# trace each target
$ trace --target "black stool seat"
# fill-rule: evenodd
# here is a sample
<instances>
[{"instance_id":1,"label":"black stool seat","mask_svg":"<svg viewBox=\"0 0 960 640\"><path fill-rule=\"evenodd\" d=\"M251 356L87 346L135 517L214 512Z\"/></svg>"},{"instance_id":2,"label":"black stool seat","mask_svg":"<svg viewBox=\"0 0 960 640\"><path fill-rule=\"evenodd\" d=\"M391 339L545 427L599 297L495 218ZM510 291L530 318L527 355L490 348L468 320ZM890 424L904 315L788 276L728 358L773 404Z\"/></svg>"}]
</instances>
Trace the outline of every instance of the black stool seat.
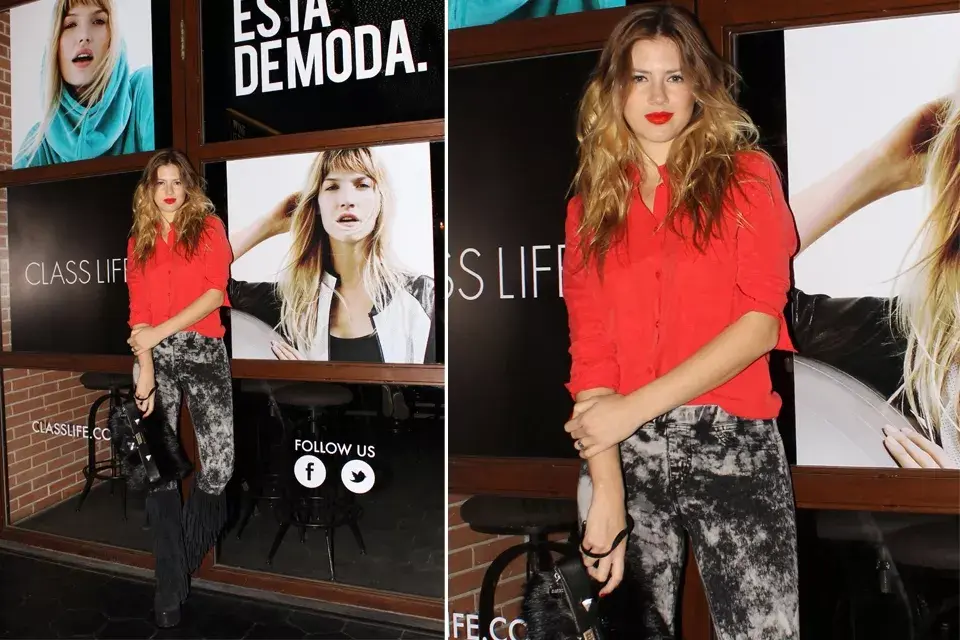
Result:
<instances>
[{"instance_id":1,"label":"black stool seat","mask_svg":"<svg viewBox=\"0 0 960 640\"><path fill-rule=\"evenodd\" d=\"M92 390L108 390L118 388L132 388L134 384L132 374L124 374L97 372L86 372L80 375L80 383L86 388Z\"/></svg>"},{"instance_id":2,"label":"black stool seat","mask_svg":"<svg viewBox=\"0 0 960 640\"><path fill-rule=\"evenodd\" d=\"M494 616L495 593L502 573L511 562L518 557L526 556L526 577L528 581L534 573L551 566L553 562L551 552L573 553L576 549L569 541L565 543L551 542L547 536L554 533L569 533L571 541L577 534L578 513L576 500L545 498L524 498L489 495L478 495L470 498L461 506L460 513L463 520L474 530L481 533L500 535L520 535L528 537L528 541L508 548L493 559L484 574L478 600L478 610L480 629L490 629Z\"/></svg>"},{"instance_id":3,"label":"black stool seat","mask_svg":"<svg viewBox=\"0 0 960 640\"><path fill-rule=\"evenodd\" d=\"M329 407L338 406L350 403L353 397L351 392L347 387L329 383L307 382L289 385L275 390L274 395L277 402L282 405L301 407Z\"/></svg>"},{"instance_id":4,"label":"black stool seat","mask_svg":"<svg viewBox=\"0 0 960 640\"><path fill-rule=\"evenodd\" d=\"M525 498L485 495L470 497L461 507L461 517L472 529L481 533L501 535L532 535L576 531L578 516L576 500L566 499L540 498Z\"/></svg>"},{"instance_id":5,"label":"black stool seat","mask_svg":"<svg viewBox=\"0 0 960 640\"><path fill-rule=\"evenodd\" d=\"M960 571L960 523L955 516L949 516L938 522L931 522L901 529L885 539L894 561L898 564L955 572Z\"/></svg>"}]
</instances>

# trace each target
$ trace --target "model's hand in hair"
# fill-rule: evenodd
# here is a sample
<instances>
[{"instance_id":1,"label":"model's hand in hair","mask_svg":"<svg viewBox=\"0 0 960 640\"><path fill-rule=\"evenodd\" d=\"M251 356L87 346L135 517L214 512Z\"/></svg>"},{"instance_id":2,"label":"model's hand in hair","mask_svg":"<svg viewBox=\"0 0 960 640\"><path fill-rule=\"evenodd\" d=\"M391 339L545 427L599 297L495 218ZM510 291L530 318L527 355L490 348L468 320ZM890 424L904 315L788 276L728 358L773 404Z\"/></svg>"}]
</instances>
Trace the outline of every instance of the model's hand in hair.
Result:
<instances>
[{"instance_id":1,"label":"model's hand in hair","mask_svg":"<svg viewBox=\"0 0 960 640\"><path fill-rule=\"evenodd\" d=\"M285 196L263 215L244 228L230 235L229 239L234 257L234 262L247 252L269 238L289 232L291 227L292 215L299 203L301 193L298 191Z\"/></svg>"},{"instance_id":2,"label":"model's hand in hair","mask_svg":"<svg viewBox=\"0 0 960 640\"><path fill-rule=\"evenodd\" d=\"M618 394L612 394L592 398L579 402L575 405L572 419L565 424L565 429L573 438L582 458L589 459L629 438L639 427L635 414L626 398Z\"/></svg>"},{"instance_id":3,"label":"model's hand in hair","mask_svg":"<svg viewBox=\"0 0 960 640\"><path fill-rule=\"evenodd\" d=\"M897 192L919 186L924 180L924 168L929 144L938 131L938 114L948 103L948 99L943 98L925 104L914 110L876 143L856 155L824 177L790 198L790 206L794 214L800 241L799 253L803 251L834 227L859 210L874 202Z\"/></svg>"},{"instance_id":4,"label":"model's hand in hair","mask_svg":"<svg viewBox=\"0 0 960 640\"><path fill-rule=\"evenodd\" d=\"M625 506L622 493L599 491L595 486L588 513L584 535L581 543L583 548L596 554L604 553L609 550L615 538L626 526ZM598 559L582 554L583 561L589 575L600 583L606 583L598 595L602 597L613 591L621 582L624 572L626 537L609 555Z\"/></svg>"},{"instance_id":5,"label":"model's hand in hair","mask_svg":"<svg viewBox=\"0 0 960 640\"><path fill-rule=\"evenodd\" d=\"M278 360L305 360L304 356L298 351L296 349L282 341L271 341L271 349Z\"/></svg>"},{"instance_id":6,"label":"model's hand in hair","mask_svg":"<svg viewBox=\"0 0 960 640\"><path fill-rule=\"evenodd\" d=\"M949 103L949 98L940 98L918 107L897 124L881 141L878 147L879 159L887 168L887 175L894 190L910 189L921 185L924 180L924 167L929 146L939 129L938 115Z\"/></svg>"},{"instance_id":7,"label":"model's hand in hair","mask_svg":"<svg viewBox=\"0 0 960 640\"><path fill-rule=\"evenodd\" d=\"M156 346L163 338L161 332L154 327L146 326L146 327L135 329L131 332L131 335L127 342L131 347L134 356L138 356Z\"/></svg>"}]
</instances>

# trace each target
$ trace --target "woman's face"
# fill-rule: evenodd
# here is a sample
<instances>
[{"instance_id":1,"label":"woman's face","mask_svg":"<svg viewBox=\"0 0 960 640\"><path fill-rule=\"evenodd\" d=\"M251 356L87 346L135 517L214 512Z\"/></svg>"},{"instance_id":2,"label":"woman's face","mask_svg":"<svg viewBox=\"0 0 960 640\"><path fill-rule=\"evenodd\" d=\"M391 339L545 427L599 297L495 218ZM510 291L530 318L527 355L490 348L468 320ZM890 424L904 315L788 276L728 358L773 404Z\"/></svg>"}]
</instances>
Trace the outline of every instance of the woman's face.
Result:
<instances>
[{"instance_id":1,"label":"woman's face","mask_svg":"<svg viewBox=\"0 0 960 640\"><path fill-rule=\"evenodd\" d=\"M106 57L110 47L109 14L98 7L87 5L73 7L64 18L59 43L59 66L63 82L78 90L91 84L98 68Z\"/></svg>"},{"instance_id":2,"label":"woman's face","mask_svg":"<svg viewBox=\"0 0 960 640\"><path fill-rule=\"evenodd\" d=\"M163 165L157 171L154 193L154 201L162 213L176 213L184 203L186 198L186 191L181 179L179 168L173 165Z\"/></svg>"},{"instance_id":3,"label":"woman's face","mask_svg":"<svg viewBox=\"0 0 960 640\"><path fill-rule=\"evenodd\" d=\"M631 50L632 73L624 109L625 120L646 152L655 157L665 157L671 143L684 129L692 118L695 100L691 84L683 77L681 52L674 42L665 38L655 38L636 42Z\"/></svg>"},{"instance_id":4,"label":"woman's face","mask_svg":"<svg viewBox=\"0 0 960 640\"><path fill-rule=\"evenodd\" d=\"M324 178L317 197L319 213L324 230L332 239L344 242L359 242L373 231L380 208L380 198L374 180L364 174L353 172L332 171Z\"/></svg>"}]
</instances>

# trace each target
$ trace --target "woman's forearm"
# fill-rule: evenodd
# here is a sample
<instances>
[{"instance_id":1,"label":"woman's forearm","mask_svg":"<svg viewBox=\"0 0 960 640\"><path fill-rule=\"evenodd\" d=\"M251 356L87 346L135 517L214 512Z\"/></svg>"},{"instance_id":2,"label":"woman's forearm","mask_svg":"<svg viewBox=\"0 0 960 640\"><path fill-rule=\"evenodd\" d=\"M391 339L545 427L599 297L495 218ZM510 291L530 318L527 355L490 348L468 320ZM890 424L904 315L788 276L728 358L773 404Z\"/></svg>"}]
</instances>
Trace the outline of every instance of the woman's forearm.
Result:
<instances>
[{"instance_id":1,"label":"woman's forearm","mask_svg":"<svg viewBox=\"0 0 960 640\"><path fill-rule=\"evenodd\" d=\"M229 239L233 254L233 261L236 262L243 255L254 247L276 234L272 232L271 226L266 219L258 219L246 227L229 235Z\"/></svg>"},{"instance_id":2,"label":"woman's forearm","mask_svg":"<svg viewBox=\"0 0 960 640\"><path fill-rule=\"evenodd\" d=\"M610 495L623 497L624 491L620 457L618 447L612 447L588 460L588 471L595 490ZM576 402L581 402L595 397L614 394L615 390L608 388L597 388L579 392L575 397Z\"/></svg>"},{"instance_id":3,"label":"woman's forearm","mask_svg":"<svg viewBox=\"0 0 960 640\"><path fill-rule=\"evenodd\" d=\"M168 337L196 323L221 307L224 301L224 293L217 289L209 289L176 315L157 326L158 330L164 338Z\"/></svg>"},{"instance_id":4,"label":"woman's forearm","mask_svg":"<svg viewBox=\"0 0 960 640\"><path fill-rule=\"evenodd\" d=\"M752 311L745 314L682 363L664 375L626 396L632 407L631 413L637 415L637 424L642 424L679 407L729 381L776 346L779 335L779 320L764 313Z\"/></svg>"},{"instance_id":5,"label":"woman's forearm","mask_svg":"<svg viewBox=\"0 0 960 640\"><path fill-rule=\"evenodd\" d=\"M137 360L141 374L145 373L153 375L154 371L154 365L152 355L152 349L145 351L137 356ZM136 331L148 327L150 324L142 323L132 326L132 331Z\"/></svg>"},{"instance_id":6,"label":"woman's forearm","mask_svg":"<svg viewBox=\"0 0 960 640\"><path fill-rule=\"evenodd\" d=\"M800 241L798 255L831 229L857 211L873 202L893 193L902 188L899 180L889 174L886 163L881 162L878 155L868 149L855 156L829 175L790 198L790 205L795 218Z\"/></svg>"}]
</instances>

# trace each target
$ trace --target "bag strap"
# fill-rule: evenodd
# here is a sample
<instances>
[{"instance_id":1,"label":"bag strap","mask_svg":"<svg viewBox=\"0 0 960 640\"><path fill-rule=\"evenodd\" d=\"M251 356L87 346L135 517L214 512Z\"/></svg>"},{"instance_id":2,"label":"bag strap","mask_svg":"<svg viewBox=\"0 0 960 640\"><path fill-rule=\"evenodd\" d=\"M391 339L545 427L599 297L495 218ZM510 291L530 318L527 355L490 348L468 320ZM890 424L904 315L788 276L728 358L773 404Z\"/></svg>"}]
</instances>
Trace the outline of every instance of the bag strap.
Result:
<instances>
[{"instance_id":1,"label":"bag strap","mask_svg":"<svg viewBox=\"0 0 960 640\"><path fill-rule=\"evenodd\" d=\"M634 528L634 519L628 514L626 514L626 525L624 529L617 534L609 550L605 552L597 553L588 550L584 548L581 541L580 548L581 553L591 558L598 559L606 557L612 553ZM586 523L584 523L580 538L582 541L585 536Z\"/></svg>"}]
</instances>

